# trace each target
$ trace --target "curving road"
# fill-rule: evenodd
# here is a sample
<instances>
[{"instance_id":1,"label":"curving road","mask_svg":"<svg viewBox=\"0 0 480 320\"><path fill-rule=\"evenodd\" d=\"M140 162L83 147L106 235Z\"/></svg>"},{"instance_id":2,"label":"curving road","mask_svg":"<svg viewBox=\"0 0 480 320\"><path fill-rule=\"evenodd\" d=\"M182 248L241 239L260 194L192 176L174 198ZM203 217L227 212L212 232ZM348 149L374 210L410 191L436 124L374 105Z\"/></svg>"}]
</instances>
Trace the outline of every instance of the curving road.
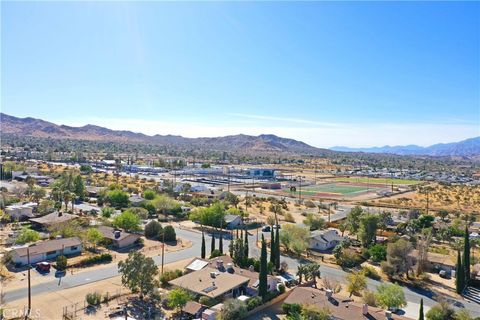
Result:
<instances>
[{"instance_id":1,"label":"curving road","mask_svg":"<svg viewBox=\"0 0 480 320\"><path fill-rule=\"evenodd\" d=\"M103 268L94 269L72 275L68 274L59 281L53 274L48 276L53 280L32 286L32 296L38 295L47 292L71 288L106 279L119 275L118 270L116 265L112 264L111 266ZM165 254L165 264L199 256L201 249L201 233L176 227L175 229L178 237L192 241L192 247L179 251ZM418 318L419 301L423 297L426 310L437 303L429 296L428 292L416 292L408 288L403 288L408 305L404 309L405 315L414 319ZM346 272L340 269L322 265L321 268L321 276L341 282L345 282ZM480 316L480 305L476 303L462 300L449 299L448 302L457 308L465 308L474 316ZM27 297L27 288L8 291L9 290L5 290L5 301L6 303ZM250 256L258 258L260 255L260 251L256 244L256 230L250 233L249 244ZM296 270L298 265L307 262L285 256L282 256L282 261L287 262L290 270ZM381 282L370 279L368 279L368 288L373 291ZM161 262L161 256L156 256L152 258L158 266ZM210 236L206 236L206 246L208 252L210 247ZM224 240L224 252L228 251L229 240ZM265 238L269 238L270 233L264 233ZM261 237L261 231L258 236Z\"/></svg>"}]
</instances>

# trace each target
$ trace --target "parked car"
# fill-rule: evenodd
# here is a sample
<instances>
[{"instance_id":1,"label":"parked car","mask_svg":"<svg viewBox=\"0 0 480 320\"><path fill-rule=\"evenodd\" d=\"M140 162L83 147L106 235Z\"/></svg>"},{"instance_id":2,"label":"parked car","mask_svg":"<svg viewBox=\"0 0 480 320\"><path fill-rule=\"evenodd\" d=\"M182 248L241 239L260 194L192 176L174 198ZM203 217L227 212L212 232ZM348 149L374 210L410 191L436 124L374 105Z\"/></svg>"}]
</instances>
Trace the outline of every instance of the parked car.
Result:
<instances>
[{"instance_id":1,"label":"parked car","mask_svg":"<svg viewBox=\"0 0 480 320\"><path fill-rule=\"evenodd\" d=\"M36 268L38 272L45 273L50 272L50 270L51 264L47 262L40 262L36 264Z\"/></svg>"},{"instance_id":2,"label":"parked car","mask_svg":"<svg viewBox=\"0 0 480 320\"><path fill-rule=\"evenodd\" d=\"M265 226L262 228L262 232L270 232L271 230L270 226Z\"/></svg>"},{"instance_id":3,"label":"parked car","mask_svg":"<svg viewBox=\"0 0 480 320\"><path fill-rule=\"evenodd\" d=\"M279 225L276 224L272 226L274 227L272 228L276 229L279 228L277 229L281 229L281 225L277 224Z\"/></svg>"}]
</instances>

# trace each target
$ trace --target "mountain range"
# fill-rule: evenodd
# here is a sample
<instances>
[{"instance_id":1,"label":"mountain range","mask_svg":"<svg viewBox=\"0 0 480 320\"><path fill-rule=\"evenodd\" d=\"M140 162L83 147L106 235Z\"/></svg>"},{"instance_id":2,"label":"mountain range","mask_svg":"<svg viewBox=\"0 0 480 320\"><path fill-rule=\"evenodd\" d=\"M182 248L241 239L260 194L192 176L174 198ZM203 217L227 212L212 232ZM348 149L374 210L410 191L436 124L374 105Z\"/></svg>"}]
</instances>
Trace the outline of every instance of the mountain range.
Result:
<instances>
[{"instance_id":1,"label":"mountain range","mask_svg":"<svg viewBox=\"0 0 480 320\"><path fill-rule=\"evenodd\" d=\"M468 157L480 155L480 137L473 138L454 143L438 144L427 147L422 147L414 145L400 146L390 146L367 148L334 147L330 149L317 148L297 140L279 137L271 134L264 134L257 136L246 135L242 134L207 138L190 138L174 135L155 135L151 136L124 130L113 130L103 127L88 124L81 127L75 127L63 125L59 125L43 120L29 117L25 118L20 118L0 113L0 133L41 138L79 140L130 143L138 143L187 148L197 148L206 150L227 151L261 152L274 153L289 153L319 155L330 155L336 152L356 152L407 155L452 156Z\"/></svg>"},{"instance_id":2,"label":"mountain range","mask_svg":"<svg viewBox=\"0 0 480 320\"><path fill-rule=\"evenodd\" d=\"M473 156L480 155L480 136L452 143L442 143L436 144L426 147L416 145L396 146L389 146L365 148L352 148L341 146L329 148L333 151L348 152L381 153L386 154L409 155L447 156Z\"/></svg>"},{"instance_id":3,"label":"mountain range","mask_svg":"<svg viewBox=\"0 0 480 320\"><path fill-rule=\"evenodd\" d=\"M134 143L140 143L188 148L196 148L205 150L226 151L264 152L271 153L275 152L280 153L292 153L318 155L334 153L332 151L311 146L303 142L292 139L282 138L275 135L265 134L257 136L244 135L244 134L207 138L189 138L173 135L155 135L151 136L135 132L119 130L113 130L102 127L89 124L81 127L75 127L63 125L59 125L46 121L29 117L25 118L20 118L0 113L0 133L42 138L81 140L109 142Z\"/></svg>"}]
</instances>

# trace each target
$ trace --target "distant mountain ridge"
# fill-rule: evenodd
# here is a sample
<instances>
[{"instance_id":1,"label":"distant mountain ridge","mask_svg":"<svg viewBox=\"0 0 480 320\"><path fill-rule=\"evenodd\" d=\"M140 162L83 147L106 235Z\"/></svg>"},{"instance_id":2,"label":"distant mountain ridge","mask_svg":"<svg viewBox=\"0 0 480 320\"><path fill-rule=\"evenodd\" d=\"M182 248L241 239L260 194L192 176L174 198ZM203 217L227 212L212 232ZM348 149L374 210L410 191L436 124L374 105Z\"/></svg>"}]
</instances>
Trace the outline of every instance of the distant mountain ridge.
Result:
<instances>
[{"instance_id":1,"label":"distant mountain ridge","mask_svg":"<svg viewBox=\"0 0 480 320\"><path fill-rule=\"evenodd\" d=\"M271 134L265 134L257 136L252 136L243 134L218 137L186 138L181 136L169 135L155 135L151 136L135 132L120 130L114 130L90 124L80 127L75 127L63 125L59 125L46 121L29 117L25 118L20 118L0 113L0 132L3 134L10 134L27 136L40 138L65 139L109 142L140 143L169 146L173 147L196 148L221 151L244 151L267 152L308 154L315 155L329 154L334 153L327 149L316 148L298 140L279 137Z\"/></svg>"},{"instance_id":2,"label":"distant mountain ridge","mask_svg":"<svg viewBox=\"0 0 480 320\"><path fill-rule=\"evenodd\" d=\"M352 148L340 146L329 148L333 151L350 152L379 153L403 155L417 155L440 156L476 156L480 155L480 136L461 141L450 143L441 143L432 145L427 147L423 147L415 145L397 146L389 146L365 148Z\"/></svg>"}]
</instances>

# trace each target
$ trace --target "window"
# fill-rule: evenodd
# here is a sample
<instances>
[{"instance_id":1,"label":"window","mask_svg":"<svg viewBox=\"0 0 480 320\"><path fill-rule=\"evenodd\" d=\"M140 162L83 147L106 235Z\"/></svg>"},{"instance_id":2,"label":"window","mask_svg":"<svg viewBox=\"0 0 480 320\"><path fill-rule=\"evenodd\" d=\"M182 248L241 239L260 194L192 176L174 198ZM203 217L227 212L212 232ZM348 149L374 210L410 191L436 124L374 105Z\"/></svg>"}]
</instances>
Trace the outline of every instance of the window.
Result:
<instances>
[{"instance_id":1,"label":"window","mask_svg":"<svg viewBox=\"0 0 480 320\"><path fill-rule=\"evenodd\" d=\"M47 256L52 255L54 255L58 252L54 250L55 251L50 251L46 253Z\"/></svg>"},{"instance_id":2,"label":"window","mask_svg":"<svg viewBox=\"0 0 480 320\"><path fill-rule=\"evenodd\" d=\"M78 249L78 247L77 246L73 246L69 248L71 249L69 250L74 251Z\"/></svg>"}]
</instances>

